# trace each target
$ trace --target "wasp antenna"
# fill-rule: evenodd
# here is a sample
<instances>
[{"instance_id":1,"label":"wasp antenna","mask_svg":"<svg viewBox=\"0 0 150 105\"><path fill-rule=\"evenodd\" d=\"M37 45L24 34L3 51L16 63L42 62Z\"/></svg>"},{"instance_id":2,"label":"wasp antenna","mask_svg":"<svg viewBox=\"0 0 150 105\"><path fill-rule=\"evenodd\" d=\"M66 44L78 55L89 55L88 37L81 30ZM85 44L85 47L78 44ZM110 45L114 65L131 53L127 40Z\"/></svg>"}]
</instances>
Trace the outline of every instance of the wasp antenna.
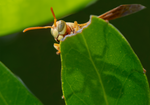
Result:
<instances>
[{"instance_id":1,"label":"wasp antenna","mask_svg":"<svg viewBox=\"0 0 150 105\"><path fill-rule=\"evenodd\" d=\"M50 26L46 26L44 27L32 27L24 29L23 32L29 31L29 30L42 29L53 28Z\"/></svg>"},{"instance_id":2,"label":"wasp antenna","mask_svg":"<svg viewBox=\"0 0 150 105\"><path fill-rule=\"evenodd\" d=\"M52 14L54 18L54 25L56 28L56 23L57 19L56 18L52 7L50 8L52 13Z\"/></svg>"}]
</instances>

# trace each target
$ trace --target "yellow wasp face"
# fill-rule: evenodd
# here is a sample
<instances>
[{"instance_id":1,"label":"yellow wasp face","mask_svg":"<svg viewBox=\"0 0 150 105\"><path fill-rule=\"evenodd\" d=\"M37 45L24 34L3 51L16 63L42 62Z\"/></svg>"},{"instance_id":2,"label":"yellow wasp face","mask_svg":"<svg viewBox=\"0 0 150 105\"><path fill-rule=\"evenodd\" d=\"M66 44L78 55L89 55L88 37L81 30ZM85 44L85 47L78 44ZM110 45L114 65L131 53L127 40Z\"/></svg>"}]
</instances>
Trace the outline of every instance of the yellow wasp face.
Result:
<instances>
[{"instance_id":1,"label":"yellow wasp face","mask_svg":"<svg viewBox=\"0 0 150 105\"><path fill-rule=\"evenodd\" d=\"M66 22L62 20L60 20L56 22L56 27L55 24L53 24L51 29L51 33L55 39L56 41L60 41L63 37L63 35L65 35L67 27L66 24Z\"/></svg>"}]
</instances>

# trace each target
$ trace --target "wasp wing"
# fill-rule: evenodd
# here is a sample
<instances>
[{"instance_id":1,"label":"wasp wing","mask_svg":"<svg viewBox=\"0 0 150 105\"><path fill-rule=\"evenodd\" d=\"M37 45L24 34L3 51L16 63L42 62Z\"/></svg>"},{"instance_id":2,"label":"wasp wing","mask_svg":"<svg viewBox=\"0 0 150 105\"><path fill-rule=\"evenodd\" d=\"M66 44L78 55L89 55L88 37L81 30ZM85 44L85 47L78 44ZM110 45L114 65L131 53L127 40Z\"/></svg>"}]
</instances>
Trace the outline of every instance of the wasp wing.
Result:
<instances>
[{"instance_id":1,"label":"wasp wing","mask_svg":"<svg viewBox=\"0 0 150 105\"><path fill-rule=\"evenodd\" d=\"M138 4L130 4L126 5L121 5L103 14L98 17L101 18L105 20L111 20L125 16L126 16L139 11L145 8L145 6Z\"/></svg>"},{"instance_id":2,"label":"wasp wing","mask_svg":"<svg viewBox=\"0 0 150 105\"><path fill-rule=\"evenodd\" d=\"M132 14L141 10L145 8L146 7L140 4L128 4L126 5L121 5L103 14L97 17L104 19L105 20L111 20L125 16ZM83 24L79 24L80 27L82 27L88 24L89 22Z\"/></svg>"}]
</instances>

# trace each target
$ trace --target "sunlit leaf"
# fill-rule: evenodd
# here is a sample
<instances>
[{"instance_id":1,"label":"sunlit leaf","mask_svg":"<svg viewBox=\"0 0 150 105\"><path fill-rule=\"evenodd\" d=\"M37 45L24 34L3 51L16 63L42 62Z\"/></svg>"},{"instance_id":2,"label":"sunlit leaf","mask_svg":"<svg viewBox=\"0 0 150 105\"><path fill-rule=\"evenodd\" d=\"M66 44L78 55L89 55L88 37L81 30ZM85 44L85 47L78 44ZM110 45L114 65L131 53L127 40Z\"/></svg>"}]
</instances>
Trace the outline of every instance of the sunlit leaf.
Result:
<instances>
[{"instance_id":1,"label":"sunlit leaf","mask_svg":"<svg viewBox=\"0 0 150 105\"><path fill-rule=\"evenodd\" d=\"M148 105L149 101L149 88L147 78L143 72L143 68L139 60L122 34L109 23L108 23L103 20L93 16L90 25L84 29L83 29L82 33L78 33L78 34L74 36L68 37L61 43L61 49L62 71L62 86L64 98L67 104L68 105Z\"/></svg>"},{"instance_id":2,"label":"sunlit leaf","mask_svg":"<svg viewBox=\"0 0 150 105\"><path fill-rule=\"evenodd\" d=\"M50 11L50 7L53 7L55 13L57 18L59 18L63 16L68 15L86 6L90 3L96 1L94 0L77 0L73 1L69 0L20 0L12 0L14 1L8 0L1 0L0 3L0 36L12 33L19 31L21 31L25 28L37 25L41 25L46 23L52 21L53 19L52 15Z\"/></svg>"},{"instance_id":3,"label":"sunlit leaf","mask_svg":"<svg viewBox=\"0 0 150 105\"><path fill-rule=\"evenodd\" d=\"M7 67L0 62L0 105L42 105L42 104L36 97L32 95L20 79L13 74Z\"/></svg>"}]
</instances>

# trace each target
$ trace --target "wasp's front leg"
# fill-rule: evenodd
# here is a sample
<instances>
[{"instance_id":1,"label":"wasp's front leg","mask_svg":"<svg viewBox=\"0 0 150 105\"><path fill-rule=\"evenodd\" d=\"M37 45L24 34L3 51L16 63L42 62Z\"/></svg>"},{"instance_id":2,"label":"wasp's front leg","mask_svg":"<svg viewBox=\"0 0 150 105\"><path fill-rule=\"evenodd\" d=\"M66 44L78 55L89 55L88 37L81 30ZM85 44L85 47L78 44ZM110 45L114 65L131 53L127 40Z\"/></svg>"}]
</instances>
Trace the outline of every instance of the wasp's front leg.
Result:
<instances>
[{"instance_id":1,"label":"wasp's front leg","mask_svg":"<svg viewBox=\"0 0 150 105\"><path fill-rule=\"evenodd\" d=\"M62 52L60 52L60 44L54 43L54 48L59 51L56 52L57 56L58 55Z\"/></svg>"}]
</instances>

